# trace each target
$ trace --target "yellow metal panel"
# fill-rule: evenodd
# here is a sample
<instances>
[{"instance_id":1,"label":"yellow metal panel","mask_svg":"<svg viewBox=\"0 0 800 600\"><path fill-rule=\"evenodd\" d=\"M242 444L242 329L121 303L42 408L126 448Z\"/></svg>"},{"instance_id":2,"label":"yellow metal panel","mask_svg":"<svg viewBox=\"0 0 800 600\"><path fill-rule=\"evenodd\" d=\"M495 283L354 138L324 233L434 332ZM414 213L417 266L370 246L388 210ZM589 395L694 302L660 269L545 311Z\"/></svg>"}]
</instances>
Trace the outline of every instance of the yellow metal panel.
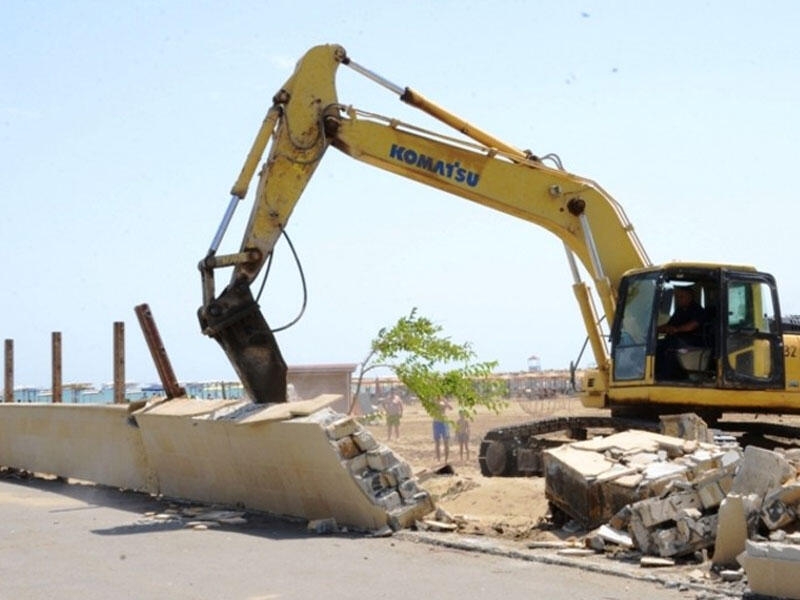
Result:
<instances>
[{"instance_id":1,"label":"yellow metal panel","mask_svg":"<svg viewBox=\"0 0 800 600\"><path fill-rule=\"evenodd\" d=\"M673 405L691 405L700 409L728 409L732 411L752 412L754 406L765 412L800 413L800 395L797 391L769 390L717 389L685 386L643 386L615 387L607 393L612 404L639 404L646 402L653 405L654 411L658 412L658 405L668 406Z\"/></svg>"},{"instance_id":2,"label":"yellow metal panel","mask_svg":"<svg viewBox=\"0 0 800 600\"><path fill-rule=\"evenodd\" d=\"M784 351L784 364L786 385L786 389L791 391L800 392L800 336L794 335L783 335Z\"/></svg>"}]
</instances>

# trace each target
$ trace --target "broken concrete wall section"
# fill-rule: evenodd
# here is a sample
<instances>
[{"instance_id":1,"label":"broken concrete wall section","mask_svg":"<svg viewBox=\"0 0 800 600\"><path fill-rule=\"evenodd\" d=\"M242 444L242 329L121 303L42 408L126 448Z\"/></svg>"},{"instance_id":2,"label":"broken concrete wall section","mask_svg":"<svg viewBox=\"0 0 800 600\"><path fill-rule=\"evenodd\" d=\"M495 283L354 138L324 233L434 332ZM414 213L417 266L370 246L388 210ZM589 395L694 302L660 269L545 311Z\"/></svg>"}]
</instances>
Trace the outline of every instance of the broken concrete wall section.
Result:
<instances>
[{"instance_id":1,"label":"broken concrete wall section","mask_svg":"<svg viewBox=\"0 0 800 600\"><path fill-rule=\"evenodd\" d=\"M708 508L719 504L732 483L732 465L738 460L739 454L711 444L643 431L632 430L565 445L544 452L546 485L545 490L548 500L587 529L595 528L608 521L625 506L654 497L658 497L674 488L689 491L693 482L697 482L696 499L689 508ZM646 528L668 520L674 520L678 509L669 505L662 507L656 504L643 504L632 517L643 519ZM666 516L658 521L651 513L664 512Z\"/></svg>"},{"instance_id":2,"label":"broken concrete wall section","mask_svg":"<svg viewBox=\"0 0 800 600\"><path fill-rule=\"evenodd\" d=\"M768 542L756 542L748 540L744 552L740 555L738 560L744 568L750 590L754 593L763 596L800 600L800 546L796 543Z\"/></svg>"},{"instance_id":3,"label":"broken concrete wall section","mask_svg":"<svg viewBox=\"0 0 800 600\"><path fill-rule=\"evenodd\" d=\"M746 574L749 587L755 594L800 599L800 533L786 533L785 528L797 530L800 511L800 449L768 450L751 445L743 450L733 441L723 438L717 443L705 442L707 432L701 424L678 417L666 429L691 437L690 441L670 436L631 431L559 447L545 453L546 494L549 500L586 528L598 527L585 540L590 547L604 548L607 543L636 548L645 555L656 555L665 560L713 548L712 564L718 569L735 569L740 563ZM599 523L608 517L607 525Z\"/></svg>"},{"instance_id":4,"label":"broken concrete wall section","mask_svg":"<svg viewBox=\"0 0 800 600\"><path fill-rule=\"evenodd\" d=\"M0 404L0 465L88 480L101 484L162 494L173 498L240 506L269 513L309 519L334 518L338 524L362 530L408 527L434 509L430 494L419 488L408 464L374 439L358 422L326 407L342 397L330 394L312 400L268 406L233 400L197 400L182 398L151 403L130 412L127 406L20 405Z\"/></svg>"}]
</instances>

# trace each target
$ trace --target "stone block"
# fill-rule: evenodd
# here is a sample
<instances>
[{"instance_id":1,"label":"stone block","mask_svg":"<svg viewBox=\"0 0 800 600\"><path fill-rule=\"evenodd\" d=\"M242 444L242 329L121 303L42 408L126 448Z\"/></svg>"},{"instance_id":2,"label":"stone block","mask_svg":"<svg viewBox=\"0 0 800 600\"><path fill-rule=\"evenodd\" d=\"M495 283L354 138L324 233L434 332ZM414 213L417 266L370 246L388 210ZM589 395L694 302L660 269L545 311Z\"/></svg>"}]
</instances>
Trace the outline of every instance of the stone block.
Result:
<instances>
[{"instance_id":1,"label":"stone block","mask_svg":"<svg viewBox=\"0 0 800 600\"><path fill-rule=\"evenodd\" d=\"M367 456L362 453L348 460L344 461L346 467L352 474L356 475L361 474L368 469Z\"/></svg>"},{"instance_id":2,"label":"stone block","mask_svg":"<svg viewBox=\"0 0 800 600\"><path fill-rule=\"evenodd\" d=\"M388 523L391 528L395 531L412 526L417 521L422 520L424 516L430 513L434 510L434 504L430 496L427 492L420 492L415 498L413 503L403 505L400 507L389 512Z\"/></svg>"},{"instance_id":3,"label":"stone block","mask_svg":"<svg viewBox=\"0 0 800 600\"><path fill-rule=\"evenodd\" d=\"M351 459L362 453L361 452L351 436L346 436L334 442L342 459Z\"/></svg>"},{"instance_id":4,"label":"stone block","mask_svg":"<svg viewBox=\"0 0 800 600\"><path fill-rule=\"evenodd\" d=\"M400 508L402 504L402 499L397 491L387 491L375 496L376 503L385 508L387 512L391 512Z\"/></svg>"},{"instance_id":5,"label":"stone block","mask_svg":"<svg viewBox=\"0 0 800 600\"><path fill-rule=\"evenodd\" d=\"M678 518L680 511L691 508L702 508L702 503L698 494L694 492L675 492L664 498L652 498L639 501L631 505L631 513L638 518L644 526L648 528L670 521L674 521Z\"/></svg>"},{"instance_id":6,"label":"stone block","mask_svg":"<svg viewBox=\"0 0 800 600\"><path fill-rule=\"evenodd\" d=\"M393 474L399 483L401 483L413 477L413 472L411 466L407 463L403 461L399 461L399 462L390 467L389 469Z\"/></svg>"},{"instance_id":7,"label":"stone block","mask_svg":"<svg viewBox=\"0 0 800 600\"><path fill-rule=\"evenodd\" d=\"M686 440L694 440L704 442L709 442L713 441L713 436L709 431L708 427L705 421L697 415L693 413L684 413L686 414L664 415L660 417L660 430L661 434L673 437L682 438Z\"/></svg>"},{"instance_id":8,"label":"stone block","mask_svg":"<svg viewBox=\"0 0 800 600\"><path fill-rule=\"evenodd\" d=\"M326 434L333 440L339 440L347 436L350 436L357 432L361 427L352 417L345 417L336 420L326 427Z\"/></svg>"},{"instance_id":9,"label":"stone block","mask_svg":"<svg viewBox=\"0 0 800 600\"><path fill-rule=\"evenodd\" d=\"M652 539L652 531L642 523L641 519L636 516L632 515L628 523L628 530L636 547L644 554L651 554L656 550Z\"/></svg>"},{"instance_id":10,"label":"stone block","mask_svg":"<svg viewBox=\"0 0 800 600\"><path fill-rule=\"evenodd\" d=\"M381 481L381 485L386 488L395 488L399 485L397 479L390 469L385 471L380 472L379 476Z\"/></svg>"},{"instance_id":11,"label":"stone block","mask_svg":"<svg viewBox=\"0 0 800 600\"><path fill-rule=\"evenodd\" d=\"M367 452L376 449L379 445L369 430L365 429L362 429L353 433L352 436L356 444L362 452Z\"/></svg>"},{"instance_id":12,"label":"stone block","mask_svg":"<svg viewBox=\"0 0 800 600\"><path fill-rule=\"evenodd\" d=\"M354 475L353 478L362 490L369 496L374 498L375 495L385 490L382 484L380 473L372 471L368 471L359 475Z\"/></svg>"},{"instance_id":13,"label":"stone block","mask_svg":"<svg viewBox=\"0 0 800 600\"><path fill-rule=\"evenodd\" d=\"M404 501L409 501L414 498L415 495L420 492L420 488L414 480L409 479L399 484L398 491Z\"/></svg>"},{"instance_id":14,"label":"stone block","mask_svg":"<svg viewBox=\"0 0 800 600\"><path fill-rule=\"evenodd\" d=\"M367 460L370 468L379 471L386 470L398 462L398 459L390 449L384 446L380 446L377 448L368 452L367 453Z\"/></svg>"},{"instance_id":15,"label":"stone block","mask_svg":"<svg viewBox=\"0 0 800 600\"><path fill-rule=\"evenodd\" d=\"M710 508L719 506L726 496L727 492L723 488L720 481L711 481L698 488L697 492L704 508Z\"/></svg>"}]
</instances>

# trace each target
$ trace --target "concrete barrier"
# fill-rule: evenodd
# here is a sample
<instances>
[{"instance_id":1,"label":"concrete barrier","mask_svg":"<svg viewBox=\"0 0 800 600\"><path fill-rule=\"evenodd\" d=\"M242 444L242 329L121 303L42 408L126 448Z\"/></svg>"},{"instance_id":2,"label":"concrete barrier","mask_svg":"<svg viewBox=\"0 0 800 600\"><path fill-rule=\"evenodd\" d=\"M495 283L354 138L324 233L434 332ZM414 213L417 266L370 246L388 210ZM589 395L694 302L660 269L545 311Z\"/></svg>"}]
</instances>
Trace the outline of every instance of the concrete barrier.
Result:
<instances>
[{"instance_id":1,"label":"concrete barrier","mask_svg":"<svg viewBox=\"0 0 800 600\"><path fill-rule=\"evenodd\" d=\"M315 399L269 406L234 400L203 400L183 398L156 401L138 406L112 405L0 405L0 465L92 481L101 484L156 493L173 498L241 507L310 520L334 518L338 524L364 530L376 530L390 524L394 529L408 526L434 509L429 495L415 486L410 467L374 441L364 444L369 432L354 420L326 407L341 401L341 395L322 395Z\"/></svg>"},{"instance_id":2,"label":"concrete barrier","mask_svg":"<svg viewBox=\"0 0 800 600\"><path fill-rule=\"evenodd\" d=\"M0 404L0 465L8 467L81 479L126 489L157 492L155 475L148 464L139 430L131 419L130 409L137 406L118 405L18 404Z\"/></svg>"}]
</instances>

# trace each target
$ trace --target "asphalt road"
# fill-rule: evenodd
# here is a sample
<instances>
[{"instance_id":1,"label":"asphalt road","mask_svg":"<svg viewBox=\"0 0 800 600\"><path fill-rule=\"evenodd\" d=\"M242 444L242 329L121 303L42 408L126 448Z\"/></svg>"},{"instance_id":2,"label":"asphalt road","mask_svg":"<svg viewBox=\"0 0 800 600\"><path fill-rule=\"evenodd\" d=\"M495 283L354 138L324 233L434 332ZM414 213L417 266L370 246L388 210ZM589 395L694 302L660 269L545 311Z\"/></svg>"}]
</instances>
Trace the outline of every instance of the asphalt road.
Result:
<instances>
[{"instance_id":1,"label":"asphalt road","mask_svg":"<svg viewBox=\"0 0 800 600\"><path fill-rule=\"evenodd\" d=\"M685 600L695 596L656 584L572 568L535 563L507 557L455 550L395 537L373 538L350 534L318 535L308 532L305 524L247 514L247 523L200 530L189 528L177 518L160 520L151 513L163 513L170 506L168 501L140 494L93 486L42 479L5 478L0 479L0 600L215 599L253 600L315 598L359 600L400 598L404 599L539 598L556 600L611 599Z\"/></svg>"}]
</instances>

